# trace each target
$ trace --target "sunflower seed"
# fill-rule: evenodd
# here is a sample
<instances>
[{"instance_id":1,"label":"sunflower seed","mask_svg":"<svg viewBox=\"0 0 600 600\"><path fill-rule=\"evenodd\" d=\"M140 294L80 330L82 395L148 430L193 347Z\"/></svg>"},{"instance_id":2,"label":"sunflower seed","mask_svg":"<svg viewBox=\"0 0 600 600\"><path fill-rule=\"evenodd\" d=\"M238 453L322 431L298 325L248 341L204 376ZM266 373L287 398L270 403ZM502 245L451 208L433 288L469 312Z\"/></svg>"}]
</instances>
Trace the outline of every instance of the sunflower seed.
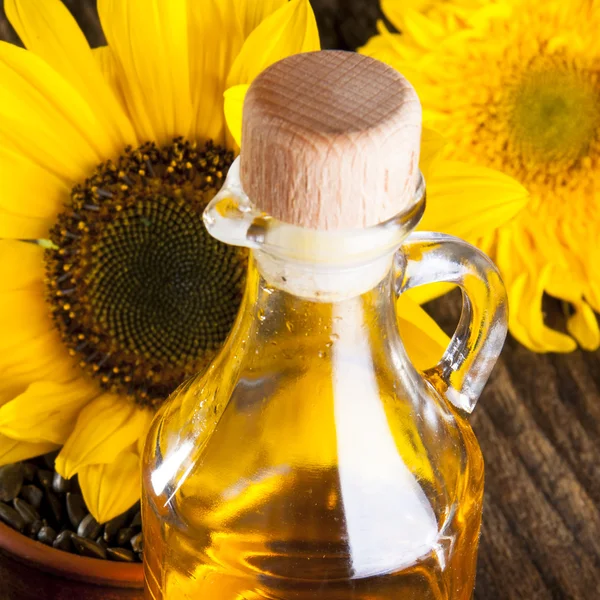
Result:
<instances>
[{"instance_id":1,"label":"sunflower seed","mask_svg":"<svg viewBox=\"0 0 600 600\"><path fill-rule=\"evenodd\" d=\"M56 538L53 543L53 547L65 551L71 551L73 547L72 541L72 537L73 533L69 530L65 530L58 534Z\"/></svg>"},{"instance_id":2,"label":"sunflower seed","mask_svg":"<svg viewBox=\"0 0 600 600\"><path fill-rule=\"evenodd\" d=\"M89 557L106 559L106 550L93 541L76 535L73 535L71 539L78 554Z\"/></svg>"},{"instance_id":3,"label":"sunflower seed","mask_svg":"<svg viewBox=\"0 0 600 600\"><path fill-rule=\"evenodd\" d=\"M38 541L51 546L57 537L56 531L52 527L48 526L43 526L40 530L37 536Z\"/></svg>"},{"instance_id":4,"label":"sunflower seed","mask_svg":"<svg viewBox=\"0 0 600 600\"><path fill-rule=\"evenodd\" d=\"M70 491L70 481L64 478L58 473L54 473L52 485L52 489L58 494L64 494Z\"/></svg>"},{"instance_id":5,"label":"sunflower seed","mask_svg":"<svg viewBox=\"0 0 600 600\"><path fill-rule=\"evenodd\" d=\"M132 506L126 511L130 519L133 519L136 513L140 510L141 506L139 500L137 503Z\"/></svg>"},{"instance_id":6,"label":"sunflower seed","mask_svg":"<svg viewBox=\"0 0 600 600\"><path fill-rule=\"evenodd\" d=\"M39 532L44 525L43 521L41 520L36 520L27 527L26 531L27 535L33 539L36 539Z\"/></svg>"},{"instance_id":7,"label":"sunflower seed","mask_svg":"<svg viewBox=\"0 0 600 600\"><path fill-rule=\"evenodd\" d=\"M29 482L33 482L37 473L38 468L35 464L27 462L28 463L23 463L23 473L25 481Z\"/></svg>"},{"instance_id":8,"label":"sunflower seed","mask_svg":"<svg viewBox=\"0 0 600 600\"><path fill-rule=\"evenodd\" d=\"M85 556L123 562L142 561L143 539L141 533L141 515L139 502L125 512L102 526L89 514L76 476L69 481L45 467L53 468L56 452L46 456L0 469L0 492L9 493L5 491L7 484L14 485L10 478L20 475L20 488L14 497L4 502L0 501L0 520L31 538L62 551L73 552ZM11 497L14 492L9 490ZM74 534L73 528L79 535Z\"/></svg>"},{"instance_id":9,"label":"sunflower seed","mask_svg":"<svg viewBox=\"0 0 600 600\"><path fill-rule=\"evenodd\" d=\"M91 514L87 514L83 519L79 525L77 530L77 534L79 537L92 539L97 538L100 534L102 530L102 526L97 522Z\"/></svg>"},{"instance_id":10,"label":"sunflower seed","mask_svg":"<svg viewBox=\"0 0 600 600\"><path fill-rule=\"evenodd\" d=\"M141 511L137 511L132 520L129 526L129 527L134 528L138 530L141 529L142 524Z\"/></svg>"},{"instance_id":11,"label":"sunflower seed","mask_svg":"<svg viewBox=\"0 0 600 600\"><path fill-rule=\"evenodd\" d=\"M81 494L73 493L67 493L66 498L66 504L68 516L73 528L77 529L87 513L85 503Z\"/></svg>"},{"instance_id":12,"label":"sunflower seed","mask_svg":"<svg viewBox=\"0 0 600 600\"><path fill-rule=\"evenodd\" d=\"M139 533L132 537L130 541L132 549L133 549L135 553L143 552L143 533Z\"/></svg>"},{"instance_id":13,"label":"sunflower seed","mask_svg":"<svg viewBox=\"0 0 600 600\"><path fill-rule=\"evenodd\" d=\"M43 460L46 465L48 468L54 470L55 460L59 452L60 451L54 451L52 452L47 454L43 456Z\"/></svg>"},{"instance_id":14,"label":"sunflower seed","mask_svg":"<svg viewBox=\"0 0 600 600\"><path fill-rule=\"evenodd\" d=\"M22 463L17 463L15 464L11 464L0 467L0 501L7 502L12 501L19 493L22 487L24 474Z\"/></svg>"},{"instance_id":15,"label":"sunflower seed","mask_svg":"<svg viewBox=\"0 0 600 600\"><path fill-rule=\"evenodd\" d=\"M95 540L98 545L102 547L106 550L108 547L108 546L107 542L103 539L102 535L99 535Z\"/></svg>"},{"instance_id":16,"label":"sunflower seed","mask_svg":"<svg viewBox=\"0 0 600 600\"><path fill-rule=\"evenodd\" d=\"M11 527L22 533L25 528L25 522L19 513L11 507L3 502L0 501L0 519L5 523Z\"/></svg>"},{"instance_id":17,"label":"sunflower seed","mask_svg":"<svg viewBox=\"0 0 600 600\"><path fill-rule=\"evenodd\" d=\"M40 519L39 513L29 504L25 501L19 498L15 498L13 501L13 505L15 509L21 516L27 525L29 525L35 521Z\"/></svg>"},{"instance_id":18,"label":"sunflower seed","mask_svg":"<svg viewBox=\"0 0 600 600\"><path fill-rule=\"evenodd\" d=\"M124 513L120 515L107 522L104 528L103 538L106 542L110 543L114 538L117 534L120 529L125 525L128 519L128 513Z\"/></svg>"},{"instance_id":19,"label":"sunflower seed","mask_svg":"<svg viewBox=\"0 0 600 600\"><path fill-rule=\"evenodd\" d=\"M130 528L124 528L118 531L116 542L118 546L123 546L128 543L131 539L136 533L134 529Z\"/></svg>"},{"instance_id":20,"label":"sunflower seed","mask_svg":"<svg viewBox=\"0 0 600 600\"><path fill-rule=\"evenodd\" d=\"M53 479L53 473L50 471L44 469L40 469L37 474L38 480L42 487L46 489L50 487L52 483Z\"/></svg>"},{"instance_id":21,"label":"sunflower seed","mask_svg":"<svg viewBox=\"0 0 600 600\"><path fill-rule=\"evenodd\" d=\"M57 525L61 525L64 511L63 510L63 506L61 501L49 488L46 492L46 500L51 512L51 515L54 519Z\"/></svg>"},{"instance_id":22,"label":"sunflower seed","mask_svg":"<svg viewBox=\"0 0 600 600\"><path fill-rule=\"evenodd\" d=\"M26 485L21 488L20 496L32 506L36 510L40 508L43 497L43 493L41 489L33 485Z\"/></svg>"},{"instance_id":23,"label":"sunflower seed","mask_svg":"<svg viewBox=\"0 0 600 600\"><path fill-rule=\"evenodd\" d=\"M126 549L120 548L108 548L106 551L108 558L115 561L124 562L135 562L137 556L131 551Z\"/></svg>"}]
</instances>

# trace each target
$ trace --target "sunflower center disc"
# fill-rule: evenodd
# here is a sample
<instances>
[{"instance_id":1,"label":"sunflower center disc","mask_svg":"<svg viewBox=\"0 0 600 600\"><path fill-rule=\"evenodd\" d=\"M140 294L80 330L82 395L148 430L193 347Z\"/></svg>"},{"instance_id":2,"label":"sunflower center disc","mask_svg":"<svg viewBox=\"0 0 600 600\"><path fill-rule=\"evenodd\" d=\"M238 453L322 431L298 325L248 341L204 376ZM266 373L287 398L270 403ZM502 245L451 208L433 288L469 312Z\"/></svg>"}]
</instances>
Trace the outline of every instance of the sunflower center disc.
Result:
<instances>
[{"instance_id":1,"label":"sunflower center disc","mask_svg":"<svg viewBox=\"0 0 600 600\"><path fill-rule=\"evenodd\" d=\"M55 322L72 354L79 356L82 368L95 376L106 389L130 396L142 404L156 405L163 401L183 380L205 366L224 341L234 321L242 296L246 257L245 251L222 244L210 237L202 224L202 211L223 182L233 158L232 154L209 144L202 149L180 139L160 150L153 144L126 150L118 162L101 164L92 177L72 191L70 204L60 215L50 237L55 247L46 254L48 296Z\"/></svg>"},{"instance_id":2,"label":"sunflower center disc","mask_svg":"<svg viewBox=\"0 0 600 600\"><path fill-rule=\"evenodd\" d=\"M600 123L599 96L597 89L577 73L566 70L549 69L528 74L518 88L514 99L513 128L516 139L525 146L524 150L532 153L547 161L558 159L574 160L586 154L591 143L597 134Z\"/></svg>"}]
</instances>

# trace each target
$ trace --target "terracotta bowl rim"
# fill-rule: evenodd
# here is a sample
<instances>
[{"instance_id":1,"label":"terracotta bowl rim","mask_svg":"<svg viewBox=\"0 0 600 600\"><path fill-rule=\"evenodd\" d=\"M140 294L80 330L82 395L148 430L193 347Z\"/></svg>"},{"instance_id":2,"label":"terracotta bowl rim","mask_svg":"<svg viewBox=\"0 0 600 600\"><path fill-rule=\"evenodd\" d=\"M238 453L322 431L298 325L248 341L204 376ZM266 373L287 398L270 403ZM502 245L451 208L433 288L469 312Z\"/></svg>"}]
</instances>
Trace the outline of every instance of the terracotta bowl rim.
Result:
<instances>
[{"instance_id":1,"label":"terracotta bowl rim","mask_svg":"<svg viewBox=\"0 0 600 600\"><path fill-rule=\"evenodd\" d=\"M67 578L112 587L142 588L144 579L142 563L133 564L83 557L52 548L29 538L4 524L0 522L0 549L19 561L33 564L44 571Z\"/></svg>"}]
</instances>

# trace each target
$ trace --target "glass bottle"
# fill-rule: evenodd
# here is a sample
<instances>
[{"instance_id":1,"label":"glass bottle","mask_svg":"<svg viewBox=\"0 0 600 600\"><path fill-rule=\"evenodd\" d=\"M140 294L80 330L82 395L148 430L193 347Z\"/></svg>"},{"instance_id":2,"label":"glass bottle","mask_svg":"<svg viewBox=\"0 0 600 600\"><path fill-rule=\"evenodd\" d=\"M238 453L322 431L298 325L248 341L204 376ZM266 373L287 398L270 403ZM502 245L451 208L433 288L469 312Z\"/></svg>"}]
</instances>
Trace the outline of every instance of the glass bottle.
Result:
<instances>
[{"instance_id":1,"label":"glass bottle","mask_svg":"<svg viewBox=\"0 0 600 600\"><path fill-rule=\"evenodd\" d=\"M468 420L506 336L506 298L498 272L484 255L461 240L440 234L412 232L425 208L425 183L418 173L406 192L407 207L400 214L362 228L310 228L292 221L322 218L323 204L314 214L278 219L264 213L265 195L249 198L244 190L260 187L244 169L255 160L256 134L245 122L242 157L232 167L225 187L206 209L205 221L210 233L223 242L251 247L246 294L234 329L208 371L183 385L157 415L146 443L143 478L144 559L148 599L273 600L464 600L472 596L482 507L484 461ZM397 327L396 298L411 287L443 280L463 289L463 314L449 347L437 366L421 373L410 363ZM353 73L345 88L365 90L353 77L388 77L397 85L397 77L369 59L340 52L284 60L258 79L257 87L279 86L290 71L297 97L304 93L296 78L308 77L307 89L330 85L333 69L347 68ZM255 116L254 98L246 101L245 121ZM295 187L291 203L305 202ZM345 94L342 102L358 102L355 96ZM317 82L313 81L323 62L327 63ZM287 174L296 167L282 162Z\"/></svg>"}]
</instances>

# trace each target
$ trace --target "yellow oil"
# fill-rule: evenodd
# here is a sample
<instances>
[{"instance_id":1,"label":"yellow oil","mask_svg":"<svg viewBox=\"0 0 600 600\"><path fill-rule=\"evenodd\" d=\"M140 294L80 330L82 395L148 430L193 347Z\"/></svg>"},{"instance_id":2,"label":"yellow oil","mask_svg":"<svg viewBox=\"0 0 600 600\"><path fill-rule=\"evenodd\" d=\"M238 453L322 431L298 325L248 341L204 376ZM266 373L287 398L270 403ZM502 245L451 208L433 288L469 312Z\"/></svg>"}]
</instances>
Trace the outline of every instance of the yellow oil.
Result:
<instances>
[{"instance_id":1,"label":"yellow oil","mask_svg":"<svg viewBox=\"0 0 600 600\"><path fill-rule=\"evenodd\" d=\"M468 423L410 366L398 369L398 356L392 361L389 337L376 328L372 311L379 301L367 298L359 305L343 310L311 306L273 306L280 314L284 307L289 319L272 318L268 331L250 326L232 342L206 378L185 388L153 425L146 448L143 505L146 598L158 600L469 600L473 592L483 489L483 465L479 447ZM152 476L187 446L168 485L158 486ZM402 522L429 542L419 551ZM207 401L200 419L192 406ZM369 328L357 327L356 319L369 321ZM431 537L430 517L435 528L435 539ZM404 515L404 505L416 513ZM269 314L268 302L259 311Z\"/></svg>"}]
</instances>

